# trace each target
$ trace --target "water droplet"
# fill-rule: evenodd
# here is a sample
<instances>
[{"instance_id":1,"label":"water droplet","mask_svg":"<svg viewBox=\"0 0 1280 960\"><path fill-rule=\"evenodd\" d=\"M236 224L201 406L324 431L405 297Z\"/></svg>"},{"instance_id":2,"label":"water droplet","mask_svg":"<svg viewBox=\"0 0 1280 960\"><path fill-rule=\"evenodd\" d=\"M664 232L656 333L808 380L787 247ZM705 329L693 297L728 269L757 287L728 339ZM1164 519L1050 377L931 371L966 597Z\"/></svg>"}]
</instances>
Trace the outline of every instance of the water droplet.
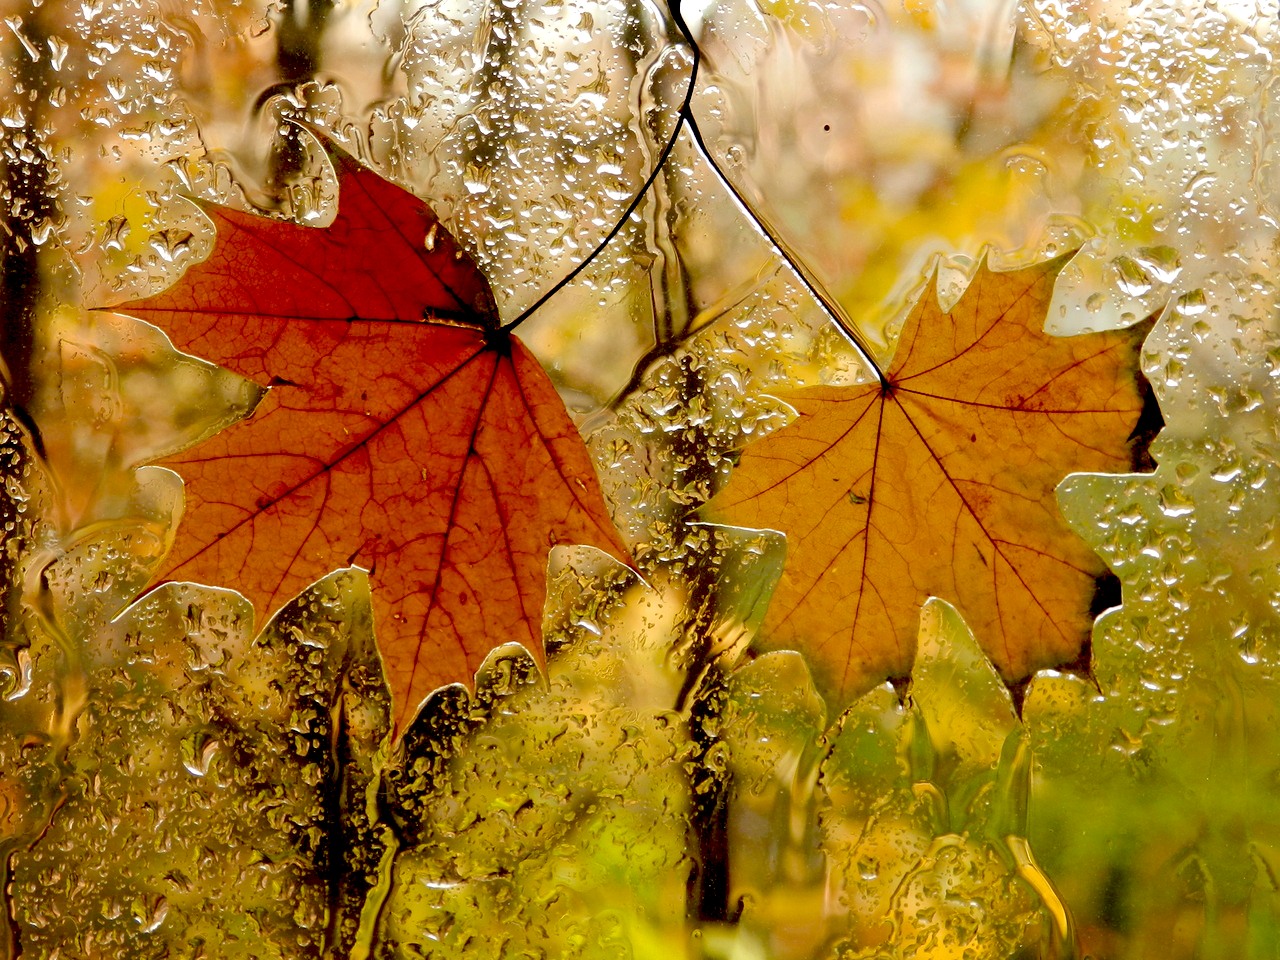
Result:
<instances>
[{"instance_id":1,"label":"water droplet","mask_svg":"<svg viewBox=\"0 0 1280 960\"><path fill-rule=\"evenodd\" d=\"M1113 259L1111 265L1116 275L1115 283L1118 288L1127 295L1135 297L1143 296L1151 290L1151 281L1138 263L1130 257L1121 255Z\"/></svg>"},{"instance_id":2,"label":"water droplet","mask_svg":"<svg viewBox=\"0 0 1280 960\"><path fill-rule=\"evenodd\" d=\"M1187 316L1196 316L1204 312L1207 308L1206 298L1203 289L1196 289L1179 297L1174 308L1181 314Z\"/></svg>"},{"instance_id":3,"label":"water droplet","mask_svg":"<svg viewBox=\"0 0 1280 960\"><path fill-rule=\"evenodd\" d=\"M49 37L46 42L50 52L50 62L54 71L60 70L70 49L69 45L57 37Z\"/></svg>"},{"instance_id":4,"label":"water droplet","mask_svg":"<svg viewBox=\"0 0 1280 960\"><path fill-rule=\"evenodd\" d=\"M150 244L165 262L172 262L189 252L193 234L189 231L171 228L152 234Z\"/></svg>"}]
</instances>

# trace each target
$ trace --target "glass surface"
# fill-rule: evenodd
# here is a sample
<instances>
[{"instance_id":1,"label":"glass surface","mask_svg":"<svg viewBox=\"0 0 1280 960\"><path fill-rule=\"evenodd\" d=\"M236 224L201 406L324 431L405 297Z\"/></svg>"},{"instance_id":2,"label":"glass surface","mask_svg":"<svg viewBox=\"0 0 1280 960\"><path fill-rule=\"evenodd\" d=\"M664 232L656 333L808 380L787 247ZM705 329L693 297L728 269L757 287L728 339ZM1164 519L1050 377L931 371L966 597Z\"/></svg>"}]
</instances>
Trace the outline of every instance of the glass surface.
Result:
<instances>
[{"instance_id":1,"label":"glass surface","mask_svg":"<svg viewBox=\"0 0 1280 960\"><path fill-rule=\"evenodd\" d=\"M1280 605L1277 246L1280 111L1276 8L1248 3L730 0L672 8L645 0L0 1L0 305L0 580L4 593L0 672L0 956L38 958L844 958L1256 958L1280 956ZM925 428L918 395L950 397Z\"/></svg>"}]
</instances>

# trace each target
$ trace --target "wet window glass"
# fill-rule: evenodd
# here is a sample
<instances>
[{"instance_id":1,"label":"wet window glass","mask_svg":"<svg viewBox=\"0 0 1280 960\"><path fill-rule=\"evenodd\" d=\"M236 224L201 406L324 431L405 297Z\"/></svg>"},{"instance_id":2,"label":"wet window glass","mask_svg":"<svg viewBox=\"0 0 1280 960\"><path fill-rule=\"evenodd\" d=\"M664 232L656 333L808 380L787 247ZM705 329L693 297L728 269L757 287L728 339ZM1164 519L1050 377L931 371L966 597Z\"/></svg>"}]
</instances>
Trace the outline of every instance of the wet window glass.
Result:
<instances>
[{"instance_id":1,"label":"wet window glass","mask_svg":"<svg viewBox=\"0 0 1280 960\"><path fill-rule=\"evenodd\" d=\"M636 958L738 960L1273 957L1280 949L1278 723L1280 643L1280 345L1274 273L1280 208L1280 20L1266 3L719 0L197 0L0 0L0 589L0 958Z\"/></svg>"}]
</instances>

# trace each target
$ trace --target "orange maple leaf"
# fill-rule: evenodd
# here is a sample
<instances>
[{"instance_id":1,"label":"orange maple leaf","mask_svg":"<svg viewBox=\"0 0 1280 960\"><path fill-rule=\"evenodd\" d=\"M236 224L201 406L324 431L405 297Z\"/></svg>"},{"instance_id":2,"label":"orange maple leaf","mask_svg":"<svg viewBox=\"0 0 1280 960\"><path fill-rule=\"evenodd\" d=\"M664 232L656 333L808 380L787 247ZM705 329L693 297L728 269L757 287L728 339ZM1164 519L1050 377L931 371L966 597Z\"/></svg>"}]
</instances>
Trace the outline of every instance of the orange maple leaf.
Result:
<instances>
[{"instance_id":1,"label":"orange maple leaf","mask_svg":"<svg viewBox=\"0 0 1280 960\"><path fill-rule=\"evenodd\" d=\"M1048 336L1042 327L1054 280L1065 258L1013 272L992 273L983 262L955 308L944 313L934 295L924 294L906 318L892 364L879 382L861 386L812 388L781 396L799 415L790 425L746 448L725 489L703 509L707 516L736 524L779 529L788 537L788 560L762 632L772 647L798 647L809 655L825 688L843 701L886 679L910 675L921 603L932 595L955 603L1008 684L1015 685L1039 669L1078 661L1087 647L1096 582L1106 567L1063 522L1056 505L1054 489L1068 471L1119 471L1133 468L1135 429L1145 402L1136 359L1146 328L1067 338Z\"/></svg>"},{"instance_id":2,"label":"orange maple leaf","mask_svg":"<svg viewBox=\"0 0 1280 960\"><path fill-rule=\"evenodd\" d=\"M371 571L377 636L402 725L422 697L443 682L468 681L491 648L517 640L542 657L541 626L548 548L561 543L590 543L624 560L629 556L610 519L591 460L552 383L524 345L501 326L488 282L422 201L328 145L339 179L339 213L328 228L305 227L202 203L218 230L212 253L164 293L111 308L159 326L179 346L271 388L250 419L161 464L175 468L185 480L187 509L160 577L233 585L264 615L337 566L358 563Z\"/></svg>"}]
</instances>

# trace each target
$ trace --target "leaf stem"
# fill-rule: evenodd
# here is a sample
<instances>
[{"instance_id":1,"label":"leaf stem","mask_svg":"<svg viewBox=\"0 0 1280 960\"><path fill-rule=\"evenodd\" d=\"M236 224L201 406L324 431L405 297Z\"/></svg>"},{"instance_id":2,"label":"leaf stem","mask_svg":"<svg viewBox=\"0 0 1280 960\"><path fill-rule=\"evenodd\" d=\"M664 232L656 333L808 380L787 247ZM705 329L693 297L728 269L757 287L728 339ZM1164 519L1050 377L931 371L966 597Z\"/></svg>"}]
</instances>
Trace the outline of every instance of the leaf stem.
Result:
<instances>
[{"instance_id":1,"label":"leaf stem","mask_svg":"<svg viewBox=\"0 0 1280 960\"><path fill-rule=\"evenodd\" d=\"M841 306L814 275L803 259L796 255L763 214L759 213L723 171L708 149L702 134L692 116L688 116L687 126L702 157L714 172L722 185L733 197L744 212L795 274L805 289L818 303L845 336L883 386L889 383L865 338Z\"/></svg>"},{"instance_id":2,"label":"leaf stem","mask_svg":"<svg viewBox=\"0 0 1280 960\"><path fill-rule=\"evenodd\" d=\"M692 120L690 105L696 85L700 62L700 52L678 12L678 0L672 7L673 17L690 48L691 64L687 87L681 104L676 112L676 123L651 170L611 229L575 267L514 319L500 328L505 332L510 332L523 323L549 300L578 277L604 250L621 231L647 195L674 149L683 127Z\"/></svg>"},{"instance_id":3,"label":"leaf stem","mask_svg":"<svg viewBox=\"0 0 1280 960\"><path fill-rule=\"evenodd\" d=\"M681 108L682 118L690 133L700 154L716 175L722 185L796 275L806 290L819 304L841 331L883 385L887 385L887 379L866 339L843 308L825 288L800 256L796 254L764 215L757 211L751 202L723 171L711 152L692 112L692 95L701 54L692 33L679 8L679 0L675 0L671 8L672 17L688 43L695 52L695 69L691 81L690 92Z\"/></svg>"},{"instance_id":4,"label":"leaf stem","mask_svg":"<svg viewBox=\"0 0 1280 960\"><path fill-rule=\"evenodd\" d=\"M671 17L690 51L691 63L687 89L677 112L676 124L648 175L612 228L576 266L514 319L500 328L504 332L510 332L523 323L562 289L572 283L618 235L647 195L673 151L682 131L687 128L699 153L741 209L795 274L803 286L835 324L883 386L889 383L869 344L852 319L782 236L725 173L711 152L693 114L692 104L702 60L701 50L682 12L680 0L673 0L669 5Z\"/></svg>"}]
</instances>

